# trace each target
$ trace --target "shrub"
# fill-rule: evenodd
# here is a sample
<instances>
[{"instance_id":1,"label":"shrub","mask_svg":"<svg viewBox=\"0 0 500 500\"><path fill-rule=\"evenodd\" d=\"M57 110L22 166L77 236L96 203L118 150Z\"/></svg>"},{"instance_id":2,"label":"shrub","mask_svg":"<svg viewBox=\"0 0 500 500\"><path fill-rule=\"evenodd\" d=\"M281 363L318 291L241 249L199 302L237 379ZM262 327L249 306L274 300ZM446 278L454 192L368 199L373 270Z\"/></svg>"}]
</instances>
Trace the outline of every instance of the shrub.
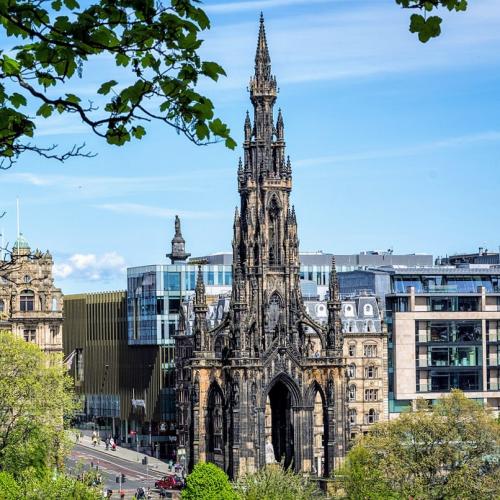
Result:
<instances>
[{"instance_id":1,"label":"shrub","mask_svg":"<svg viewBox=\"0 0 500 500\"><path fill-rule=\"evenodd\" d=\"M231 485L225 472L215 465L211 463L198 463L187 477L185 489L182 492L182 500L237 500L238 498Z\"/></svg>"},{"instance_id":2,"label":"shrub","mask_svg":"<svg viewBox=\"0 0 500 500\"><path fill-rule=\"evenodd\" d=\"M319 492L314 483L304 476L295 473L290 469L286 469L280 464L269 465L253 474L247 475L239 480L236 485L236 490L242 500L311 500L321 498L322 494Z\"/></svg>"}]
</instances>

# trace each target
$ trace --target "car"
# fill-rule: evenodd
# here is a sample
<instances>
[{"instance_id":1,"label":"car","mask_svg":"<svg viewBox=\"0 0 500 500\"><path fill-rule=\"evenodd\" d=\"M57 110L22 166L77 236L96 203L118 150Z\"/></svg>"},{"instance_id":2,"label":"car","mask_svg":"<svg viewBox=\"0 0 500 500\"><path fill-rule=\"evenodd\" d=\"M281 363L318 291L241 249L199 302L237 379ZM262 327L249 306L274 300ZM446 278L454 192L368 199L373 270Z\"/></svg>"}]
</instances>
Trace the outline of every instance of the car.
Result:
<instances>
[{"instance_id":1,"label":"car","mask_svg":"<svg viewBox=\"0 0 500 500\"><path fill-rule=\"evenodd\" d=\"M177 489L179 490L183 488L184 484L183 480L177 476L171 475L167 475L160 479L155 482L155 488L160 489L167 489L165 490Z\"/></svg>"}]
</instances>

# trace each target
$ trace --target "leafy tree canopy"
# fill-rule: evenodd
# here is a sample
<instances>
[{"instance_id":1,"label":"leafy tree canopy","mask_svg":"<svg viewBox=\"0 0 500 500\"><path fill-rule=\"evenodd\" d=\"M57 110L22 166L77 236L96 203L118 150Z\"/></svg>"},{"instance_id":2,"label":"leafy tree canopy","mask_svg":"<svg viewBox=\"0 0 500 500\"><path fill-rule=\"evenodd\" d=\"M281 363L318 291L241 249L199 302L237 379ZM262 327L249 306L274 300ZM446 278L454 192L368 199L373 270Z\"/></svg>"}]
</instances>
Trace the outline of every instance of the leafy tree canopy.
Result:
<instances>
[{"instance_id":1,"label":"leafy tree canopy","mask_svg":"<svg viewBox=\"0 0 500 500\"><path fill-rule=\"evenodd\" d=\"M140 139L145 135L147 123L158 121L171 126L197 144L203 144L218 139L224 140L227 147L234 148L235 144L226 125L215 116L212 101L195 90L201 76L216 81L225 74L223 68L214 62L202 60L198 52L201 45L200 33L211 26L203 10L197 6L198 0L98 0L82 6L75 0L0 0L0 31L16 45L10 50L0 50L0 156L3 168L7 168L24 152L33 151L43 156L63 160L74 155L89 155L82 144L60 155L54 150L55 146L41 147L31 142L37 132L32 110L40 118L48 118L54 114L74 114L95 133L112 145L122 145L134 138ZM119 81L103 75L101 85L94 90L104 102L99 108L92 102L85 103L80 95L65 92L68 82L83 76L90 59L109 61L109 67L122 70Z\"/></svg>"},{"instance_id":2,"label":"leafy tree canopy","mask_svg":"<svg viewBox=\"0 0 500 500\"><path fill-rule=\"evenodd\" d=\"M461 391L456 390L431 408L421 401L416 411L404 413L397 419L375 425L369 435L362 437L348 454L343 472L348 498L355 499L364 498L376 500L380 499L442 499L449 498L472 499L496 499L500 490L500 426L482 406L466 397Z\"/></svg>"},{"instance_id":3,"label":"leafy tree canopy","mask_svg":"<svg viewBox=\"0 0 500 500\"><path fill-rule=\"evenodd\" d=\"M315 500L323 497L316 487L315 484L302 475L294 473L290 468L286 469L280 464L273 464L261 469L255 473L246 475L239 480L236 485L236 490L242 500Z\"/></svg>"},{"instance_id":4,"label":"leafy tree canopy","mask_svg":"<svg viewBox=\"0 0 500 500\"><path fill-rule=\"evenodd\" d=\"M410 22L410 32L417 34L420 41L424 43L441 34L441 26L442 18L437 15L428 15L433 11L443 7L449 11L454 11L458 12L465 11L468 5L468 0L396 0L396 3L400 5L404 8L422 10L424 14L412 14Z\"/></svg>"},{"instance_id":5,"label":"leafy tree canopy","mask_svg":"<svg viewBox=\"0 0 500 500\"><path fill-rule=\"evenodd\" d=\"M237 500L238 498L229 481L228 477L223 470L211 463L200 462L196 464L193 470L187 477L186 482L186 486L182 491L182 500Z\"/></svg>"},{"instance_id":6,"label":"leafy tree canopy","mask_svg":"<svg viewBox=\"0 0 500 500\"><path fill-rule=\"evenodd\" d=\"M7 332L0 332L0 469L13 474L16 478L31 466L35 470L43 470L47 467L60 466L68 449L69 443L65 436L64 427L75 408L71 379L66 373L60 356L43 353L39 347Z\"/></svg>"}]
</instances>

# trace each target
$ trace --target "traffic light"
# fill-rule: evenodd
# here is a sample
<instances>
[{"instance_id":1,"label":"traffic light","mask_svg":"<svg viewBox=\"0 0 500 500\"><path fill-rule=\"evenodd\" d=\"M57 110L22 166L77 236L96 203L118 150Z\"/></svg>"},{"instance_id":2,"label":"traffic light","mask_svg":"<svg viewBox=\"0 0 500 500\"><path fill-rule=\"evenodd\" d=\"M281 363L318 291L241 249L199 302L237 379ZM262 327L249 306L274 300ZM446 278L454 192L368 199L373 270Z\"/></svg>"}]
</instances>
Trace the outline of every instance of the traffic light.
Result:
<instances>
[{"instance_id":1,"label":"traffic light","mask_svg":"<svg viewBox=\"0 0 500 500\"><path fill-rule=\"evenodd\" d=\"M149 464L148 463L148 458L146 455L142 460L142 464L145 465Z\"/></svg>"},{"instance_id":2,"label":"traffic light","mask_svg":"<svg viewBox=\"0 0 500 500\"><path fill-rule=\"evenodd\" d=\"M124 483L126 482L126 477L124 473L122 473L121 476L121 482Z\"/></svg>"}]
</instances>

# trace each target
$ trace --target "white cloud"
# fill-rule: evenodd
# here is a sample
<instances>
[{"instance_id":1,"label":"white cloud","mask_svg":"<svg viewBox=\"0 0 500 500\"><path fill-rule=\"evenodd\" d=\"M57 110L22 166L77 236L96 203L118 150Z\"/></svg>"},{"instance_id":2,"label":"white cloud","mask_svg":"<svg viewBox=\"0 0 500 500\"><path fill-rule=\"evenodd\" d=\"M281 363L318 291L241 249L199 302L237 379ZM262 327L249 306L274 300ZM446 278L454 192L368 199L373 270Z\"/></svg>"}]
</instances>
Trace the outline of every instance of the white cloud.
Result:
<instances>
[{"instance_id":1,"label":"white cloud","mask_svg":"<svg viewBox=\"0 0 500 500\"><path fill-rule=\"evenodd\" d=\"M267 12L270 9L280 7L289 7L306 4L309 5L316 3L325 3L333 1L331 0L249 0L247 1L242 1L221 3L204 6L205 11L209 13L218 13L222 14L246 11L255 11L262 10Z\"/></svg>"},{"instance_id":2,"label":"white cloud","mask_svg":"<svg viewBox=\"0 0 500 500\"><path fill-rule=\"evenodd\" d=\"M78 280L95 281L109 281L115 278L122 278L126 271L126 263L124 257L114 251L98 255L92 253L86 254L74 254L64 261L55 263L54 266L54 276L62 280L69 278Z\"/></svg>"},{"instance_id":3,"label":"white cloud","mask_svg":"<svg viewBox=\"0 0 500 500\"><path fill-rule=\"evenodd\" d=\"M299 160L294 162L294 166L298 167L360 161L367 161L386 158L408 157L442 149L459 147L471 144L489 142L500 142L500 131L487 131L489 132L474 133L466 135L447 138L411 146L352 153L310 158Z\"/></svg>"},{"instance_id":4,"label":"white cloud","mask_svg":"<svg viewBox=\"0 0 500 500\"><path fill-rule=\"evenodd\" d=\"M268 16L266 23L273 68L279 84L366 78L380 75L470 67L500 61L500 2L496 0L485 0L471 5L466 13L443 13L442 36L424 45L408 29L411 12L405 9L400 9L392 2L338 2L342 7L322 8L310 8L308 14L301 12L299 16L292 10L278 17ZM251 22L215 25L203 47L205 57L216 60L226 69L228 77L209 87L213 92L240 89L249 81L248 59L254 55L257 27L256 20ZM234 2L227 4L216 4L212 7L223 12L233 9L245 10L253 4L266 4L255 2ZM291 5L303 2L282 0L283 4Z\"/></svg>"},{"instance_id":5,"label":"white cloud","mask_svg":"<svg viewBox=\"0 0 500 500\"><path fill-rule=\"evenodd\" d=\"M97 208L120 214L124 214L141 215L151 217L169 218L178 215L183 218L198 219L204 219L228 215L223 213L206 211L195 211L172 209L134 203L112 203L110 204L106 204L94 205Z\"/></svg>"}]
</instances>

